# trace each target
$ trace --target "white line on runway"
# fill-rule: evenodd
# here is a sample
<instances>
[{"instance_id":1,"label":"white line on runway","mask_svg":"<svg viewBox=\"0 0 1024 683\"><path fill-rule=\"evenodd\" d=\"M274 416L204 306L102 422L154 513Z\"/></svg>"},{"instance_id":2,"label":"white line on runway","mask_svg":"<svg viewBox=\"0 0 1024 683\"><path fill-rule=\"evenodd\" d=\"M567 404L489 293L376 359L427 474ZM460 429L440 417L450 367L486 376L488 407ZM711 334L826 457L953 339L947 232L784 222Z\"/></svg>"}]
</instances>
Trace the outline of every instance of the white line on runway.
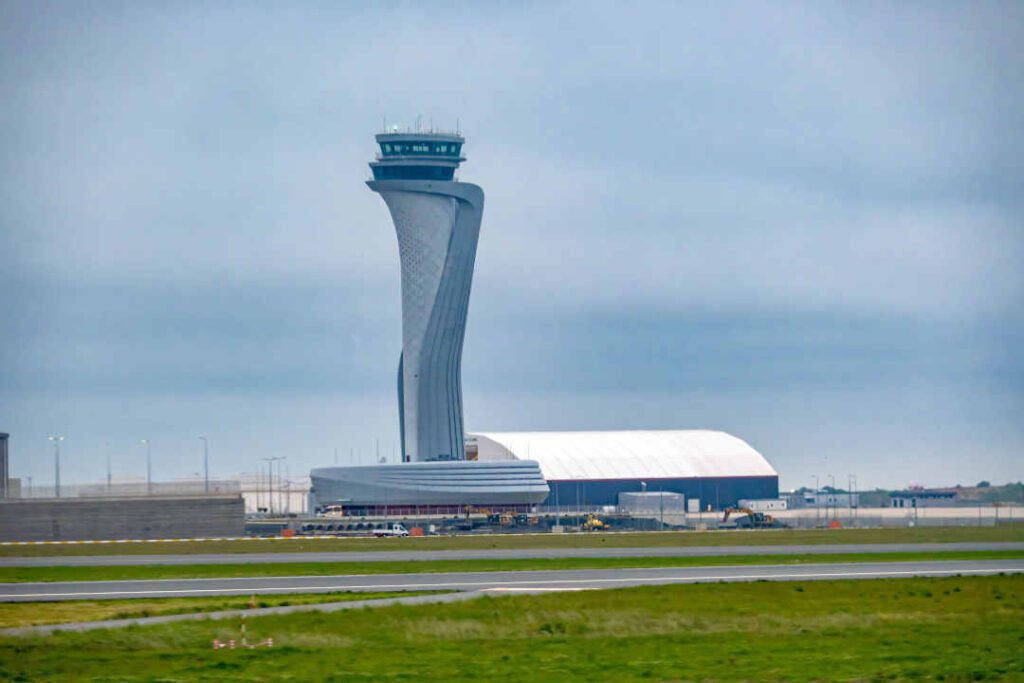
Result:
<instances>
[{"instance_id":1,"label":"white line on runway","mask_svg":"<svg viewBox=\"0 0 1024 683\"><path fill-rule=\"evenodd\" d=\"M560 579L515 581L397 584L343 585L276 587L259 587L211 589L200 589L50 593L0 594L0 600L33 597L38 598L112 596L146 596L189 593L201 593L258 592L262 594L336 591L383 590L458 589L471 586L493 587L506 586L543 586L552 584L631 583L642 585L651 583L747 580L845 578L857 577L888 578L898 576L923 576L927 575L1024 573L1024 566L976 569L891 570L859 572L826 572L804 573L687 576Z\"/></svg>"},{"instance_id":2,"label":"white line on runway","mask_svg":"<svg viewBox=\"0 0 1024 683\"><path fill-rule=\"evenodd\" d=\"M485 588L482 592L528 592L532 593L541 592L577 592L593 590L599 590L595 588L581 587L543 587L539 588L521 587L497 587L493 588Z\"/></svg>"}]
</instances>

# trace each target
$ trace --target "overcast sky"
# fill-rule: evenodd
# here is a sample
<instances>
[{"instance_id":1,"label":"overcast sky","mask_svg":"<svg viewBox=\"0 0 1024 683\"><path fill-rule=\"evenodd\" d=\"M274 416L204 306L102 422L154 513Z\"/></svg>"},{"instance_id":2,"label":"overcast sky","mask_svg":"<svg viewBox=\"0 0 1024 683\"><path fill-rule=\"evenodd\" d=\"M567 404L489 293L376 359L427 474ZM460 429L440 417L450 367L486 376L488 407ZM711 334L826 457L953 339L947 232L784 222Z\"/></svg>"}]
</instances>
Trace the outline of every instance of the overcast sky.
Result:
<instances>
[{"instance_id":1,"label":"overcast sky","mask_svg":"<svg viewBox=\"0 0 1024 683\"><path fill-rule=\"evenodd\" d=\"M364 183L382 121L461 128L468 140L461 179L481 185L487 197L464 353L464 404L469 431L710 428L727 430L759 449L779 472L784 489L856 474L861 487L1017 481L1024 475L1024 14L1020 3L585 3L1 3L0 15L0 431L9 431L13 474L52 484L51 434L62 434L64 482L100 480L109 452L116 477L144 475L143 439L151 440L157 480L198 473L206 434L215 475L254 470L260 457L283 455L292 474L337 461L369 463L377 448L390 459L399 439L394 377L401 343L398 248L388 211Z\"/></svg>"}]
</instances>

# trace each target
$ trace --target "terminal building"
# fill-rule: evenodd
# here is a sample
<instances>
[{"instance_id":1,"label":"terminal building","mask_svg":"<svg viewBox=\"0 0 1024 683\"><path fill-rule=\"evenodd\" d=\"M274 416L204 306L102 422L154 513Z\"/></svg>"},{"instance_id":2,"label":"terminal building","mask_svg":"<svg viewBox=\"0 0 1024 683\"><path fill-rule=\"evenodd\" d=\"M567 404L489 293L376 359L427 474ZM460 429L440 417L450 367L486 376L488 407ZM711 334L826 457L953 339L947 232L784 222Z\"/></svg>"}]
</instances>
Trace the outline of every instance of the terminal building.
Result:
<instances>
[{"instance_id":1,"label":"terminal building","mask_svg":"<svg viewBox=\"0 0 1024 683\"><path fill-rule=\"evenodd\" d=\"M458 512L466 506L508 509L583 508L620 504L620 494L641 492L682 494L689 510L716 510L735 505L741 499L769 499L778 498L778 474L761 454L744 441L722 431L698 430L665 431L609 431L478 433L467 435L467 461L446 463L409 463L375 466L318 468L311 472L314 496L319 505L334 505L356 514L376 514L387 508L391 513Z\"/></svg>"},{"instance_id":2,"label":"terminal building","mask_svg":"<svg viewBox=\"0 0 1024 683\"><path fill-rule=\"evenodd\" d=\"M741 439L721 431L703 430L631 430L614 431L479 433L470 435L470 455L475 444L477 459L482 462L536 461L551 491L543 506L574 506L619 505L619 494L630 492L670 492L683 495L690 503L689 508L718 509L736 504L740 498L778 498L778 474L761 454Z\"/></svg>"}]
</instances>

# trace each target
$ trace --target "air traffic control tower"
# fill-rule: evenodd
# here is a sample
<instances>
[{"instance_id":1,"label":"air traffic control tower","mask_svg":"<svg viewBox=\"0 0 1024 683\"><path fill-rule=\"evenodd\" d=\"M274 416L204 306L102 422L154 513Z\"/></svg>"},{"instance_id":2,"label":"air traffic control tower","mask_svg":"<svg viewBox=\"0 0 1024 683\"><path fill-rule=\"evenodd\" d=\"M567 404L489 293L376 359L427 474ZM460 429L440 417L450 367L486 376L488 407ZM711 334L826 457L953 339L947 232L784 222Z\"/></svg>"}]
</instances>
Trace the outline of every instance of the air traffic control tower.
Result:
<instances>
[{"instance_id":1,"label":"air traffic control tower","mask_svg":"<svg viewBox=\"0 0 1024 683\"><path fill-rule=\"evenodd\" d=\"M376 136L381 151L370 164L374 178L366 184L383 198L391 213L398 239L401 268L402 318L402 351L398 366L398 399L403 463L317 468L310 471L313 503L340 506L349 514L450 514L480 505L522 510L530 509L548 497L550 489L536 461L508 459L488 463L466 458L461 389L461 355L484 196L479 186L455 181L454 173L464 158L461 154L464 139L460 134L418 130L401 132L394 128Z\"/></svg>"},{"instance_id":2,"label":"air traffic control tower","mask_svg":"<svg viewBox=\"0 0 1024 683\"><path fill-rule=\"evenodd\" d=\"M456 181L453 174L465 157L460 153L465 140L459 133L414 131L401 132L393 129L375 136L381 150L370 164L374 178L366 184L382 196L390 211L398 238L401 268L402 320L402 348L397 377L402 460L406 462L463 460L465 455L461 381L461 358L473 271L484 200L483 191L476 185Z\"/></svg>"}]
</instances>

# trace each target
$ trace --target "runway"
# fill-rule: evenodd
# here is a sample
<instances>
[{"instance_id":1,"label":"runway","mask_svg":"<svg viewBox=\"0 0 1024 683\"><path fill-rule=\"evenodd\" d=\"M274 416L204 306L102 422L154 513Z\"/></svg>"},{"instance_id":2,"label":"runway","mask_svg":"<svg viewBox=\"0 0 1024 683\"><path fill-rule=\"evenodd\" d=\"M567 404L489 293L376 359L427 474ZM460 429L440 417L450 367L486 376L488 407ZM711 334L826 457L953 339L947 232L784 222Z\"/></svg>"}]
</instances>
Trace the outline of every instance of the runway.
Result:
<instances>
[{"instance_id":1,"label":"runway","mask_svg":"<svg viewBox=\"0 0 1024 683\"><path fill-rule=\"evenodd\" d=\"M95 566L244 564L256 563L265 564L315 562L405 562L414 561L639 557L697 557L751 555L780 555L984 551L1024 551L1024 543L998 543L835 544L819 545L701 546L517 549L418 551L271 552L267 553L156 555L114 555L34 557L0 557L0 567Z\"/></svg>"},{"instance_id":2,"label":"runway","mask_svg":"<svg viewBox=\"0 0 1024 683\"><path fill-rule=\"evenodd\" d=\"M670 568L438 573L208 579L190 579L0 584L0 602L16 602L264 594L313 593L339 591L382 591L437 590L506 592L534 592L599 589L658 584L733 581L775 581L861 579L922 576L976 575L1024 572L1024 560L964 560L949 561L899 562Z\"/></svg>"}]
</instances>

